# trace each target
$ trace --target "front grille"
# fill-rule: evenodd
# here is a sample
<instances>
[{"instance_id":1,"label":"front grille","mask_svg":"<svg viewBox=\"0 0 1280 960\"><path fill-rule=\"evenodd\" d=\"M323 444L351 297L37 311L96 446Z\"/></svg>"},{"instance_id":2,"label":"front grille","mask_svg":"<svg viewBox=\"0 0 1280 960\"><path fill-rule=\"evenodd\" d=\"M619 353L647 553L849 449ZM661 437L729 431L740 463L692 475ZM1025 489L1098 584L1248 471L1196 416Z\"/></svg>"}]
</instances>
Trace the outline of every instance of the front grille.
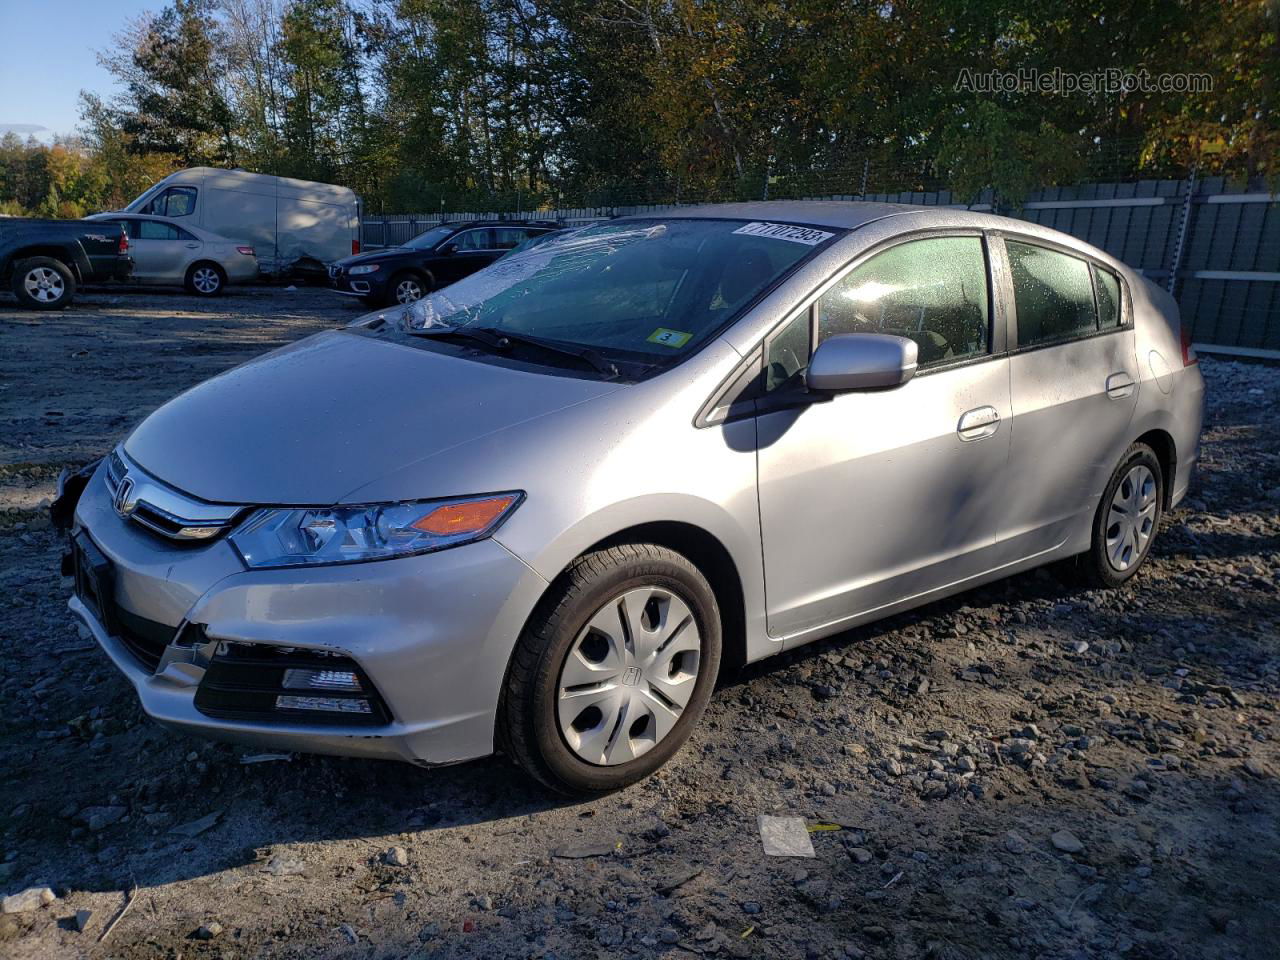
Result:
<instances>
[{"instance_id":1,"label":"front grille","mask_svg":"<svg viewBox=\"0 0 1280 960\"><path fill-rule=\"evenodd\" d=\"M113 450L106 460L106 471L105 476L107 489L113 500L117 492L120 480L125 476L126 468L119 454Z\"/></svg>"},{"instance_id":2,"label":"front grille","mask_svg":"<svg viewBox=\"0 0 1280 960\"><path fill-rule=\"evenodd\" d=\"M328 266L328 273L331 278L337 278L342 273L342 268L336 264Z\"/></svg>"},{"instance_id":3,"label":"front grille","mask_svg":"<svg viewBox=\"0 0 1280 960\"><path fill-rule=\"evenodd\" d=\"M334 723L344 725L379 726L389 722L390 716L385 703L359 665L349 657L320 651L286 648L262 644L222 643L212 659L196 692L193 705L203 713L214 718L254 721L309 723ZM354 672L362 689L357 692L326 689L285 688L286 671ZM308 696L346 702L354 706L358 700L368 704L368 712L309 710L280 708L276 700L282 696L305 700Z\"/></svg>"},{"instance_id":4,"label":"front grille","mask_svg":"<svg viewBox=\"0 0 1280 960\"><path fill-rule=\"evenodd\" d=\"M155 480L135 465L126 462L117 450L108 455L105 473L105 486L115 508L121 516L175 543L187 545L208 543L226 533L244 512L244 508L236 505L212 504L187 496ZM126 483L131 485L121 496L121 486Z\"/></svg>"}]
</instances>

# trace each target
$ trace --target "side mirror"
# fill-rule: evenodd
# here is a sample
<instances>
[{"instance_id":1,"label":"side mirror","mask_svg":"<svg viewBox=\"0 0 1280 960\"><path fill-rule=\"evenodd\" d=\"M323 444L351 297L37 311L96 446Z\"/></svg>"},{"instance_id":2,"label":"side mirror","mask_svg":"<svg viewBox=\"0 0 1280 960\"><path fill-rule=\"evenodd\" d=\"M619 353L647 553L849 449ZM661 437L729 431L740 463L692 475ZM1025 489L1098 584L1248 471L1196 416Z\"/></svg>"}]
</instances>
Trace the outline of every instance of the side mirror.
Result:
<instances>
[{"instance_id":1,"label":"side mirror","mask_svg":"<svg viewBox=\"0 0 1280 960\"><path fill-rule=\"evenodd\" d=\"M441 248L440 252L444 255L453 255L460 249L456 243L449 243Z\"/></svg>"},{"instance_id":2,"label":"side mirror","mask_svg":"<svg viewBox=\"0 0 1280 960\"><path fill-rule=\"evenodd\" d=\"M916 372L918 350L916 342L906 337L880 334L859 333L833 336L821 343L811 358L805 377L806 386L813 391L831 393L892 388L906 383Z\"/></svg>"}]
</instances>

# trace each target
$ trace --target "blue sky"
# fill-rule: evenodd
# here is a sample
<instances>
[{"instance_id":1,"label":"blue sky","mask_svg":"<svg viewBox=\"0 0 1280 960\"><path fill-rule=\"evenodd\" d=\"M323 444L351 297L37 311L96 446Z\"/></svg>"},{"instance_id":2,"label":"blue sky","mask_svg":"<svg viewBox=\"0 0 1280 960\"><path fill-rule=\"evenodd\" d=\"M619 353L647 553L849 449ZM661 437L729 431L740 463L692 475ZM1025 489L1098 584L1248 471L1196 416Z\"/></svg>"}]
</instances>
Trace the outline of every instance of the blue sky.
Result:
<instances>
[{"instance_id":1,"label":"blue sky","mask_svg":"<svg viewBox=\"0 0 1280 960\"><path fill-rule=\"evenodd\" d=\"M54 133L72 133L78 121L78 95L81 88L106 96L116 90L110 75L97 64L96 51L110 47L112 35L122 30L128 21L144 11L162 9L167 0L0 0L0 133L6 124L28 124L48 128L37 136L47 141Z\"/></svg>"}]
</instances>

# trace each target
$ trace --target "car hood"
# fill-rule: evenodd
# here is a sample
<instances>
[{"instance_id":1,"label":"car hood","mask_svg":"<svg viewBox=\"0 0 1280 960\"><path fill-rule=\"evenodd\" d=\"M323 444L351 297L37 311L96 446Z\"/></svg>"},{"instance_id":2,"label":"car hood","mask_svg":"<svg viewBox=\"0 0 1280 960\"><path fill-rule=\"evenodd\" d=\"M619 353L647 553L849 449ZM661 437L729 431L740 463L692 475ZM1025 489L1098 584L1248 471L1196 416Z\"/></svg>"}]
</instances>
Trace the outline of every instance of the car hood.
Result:
<instances>
[{"instance_id":1,"label":"car hood","mask_svg":"<svg viewBox=\"0 0 1280 960\"><path fill-rule=\"evenodd\" d=\"M374 251L353 255L333 262L344 269L358 264L378 262L396 258L415 251L410 248L404 247L388 247Z\"/></svg>"},{"instance_id":2,"label":"car hood","mask_svg":"<svg viewBox=\"0 0 1280 960\"><path fill-rule=\"evenodd\" d=\"M266 355L205 382L171 400L146 418L127 439L124 452L142 468L171 486L205 500L222 503L320 505L348 502L350 493L395 471L468 442L615 391L618 385L566 376L540 374L461 358L350 332L322 333ZM473 492L451 489L443 462L438 487L397 491L396 499L424 498Z\"/></svg>"}]
</instances>

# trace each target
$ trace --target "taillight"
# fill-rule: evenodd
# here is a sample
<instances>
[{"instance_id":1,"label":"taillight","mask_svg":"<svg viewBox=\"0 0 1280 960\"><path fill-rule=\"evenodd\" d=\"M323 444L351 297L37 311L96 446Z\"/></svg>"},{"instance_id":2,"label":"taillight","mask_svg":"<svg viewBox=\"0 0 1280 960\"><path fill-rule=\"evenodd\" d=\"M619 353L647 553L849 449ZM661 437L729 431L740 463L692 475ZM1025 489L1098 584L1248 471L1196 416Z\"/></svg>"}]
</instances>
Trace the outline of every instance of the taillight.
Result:
<instances>
[{"instance_id":1,"label":"taillight","mask_svg":"<svg viewBox=\"0 0 1280 960\"><path fill-rule=\"evenodd\" d=\"M238 253L247 256L254 256L255 252L253 246L237 246L236 249Z\"/></svg>"},{"instance_id":2,"label":"taillight","mask_svg":"<svg viewBox=\"0 0 1280 960\"><path fill-rule=\"evenodd\" d=\"M128 239L123 230L120 235L118 246L118 255L124 255L128 253L129 247Z\"/></svg>"},{"instance_id":3,"label":"taillight","mask_svg":"<svg viewBox=\"0 0 1280 960\"><path fill-rule=\"evenodd\" d=\"M1180 330L1180 340L1182 360L1184 367L1192 365L1198 364L1198 357L1192 345L1191 332L1189 326L1183 321Z\"/></svg>"},{"instance_id":4,"label":"taillight","mask_svg":"<svg viewBox=\"0 0 1280 960\"><path fill-rule=\"evenodd\" d=\"M351 254L356 255L360 253L361 247L361 242L357 239L353 239L351 243Z\"/></svg>"}]
</instances>

